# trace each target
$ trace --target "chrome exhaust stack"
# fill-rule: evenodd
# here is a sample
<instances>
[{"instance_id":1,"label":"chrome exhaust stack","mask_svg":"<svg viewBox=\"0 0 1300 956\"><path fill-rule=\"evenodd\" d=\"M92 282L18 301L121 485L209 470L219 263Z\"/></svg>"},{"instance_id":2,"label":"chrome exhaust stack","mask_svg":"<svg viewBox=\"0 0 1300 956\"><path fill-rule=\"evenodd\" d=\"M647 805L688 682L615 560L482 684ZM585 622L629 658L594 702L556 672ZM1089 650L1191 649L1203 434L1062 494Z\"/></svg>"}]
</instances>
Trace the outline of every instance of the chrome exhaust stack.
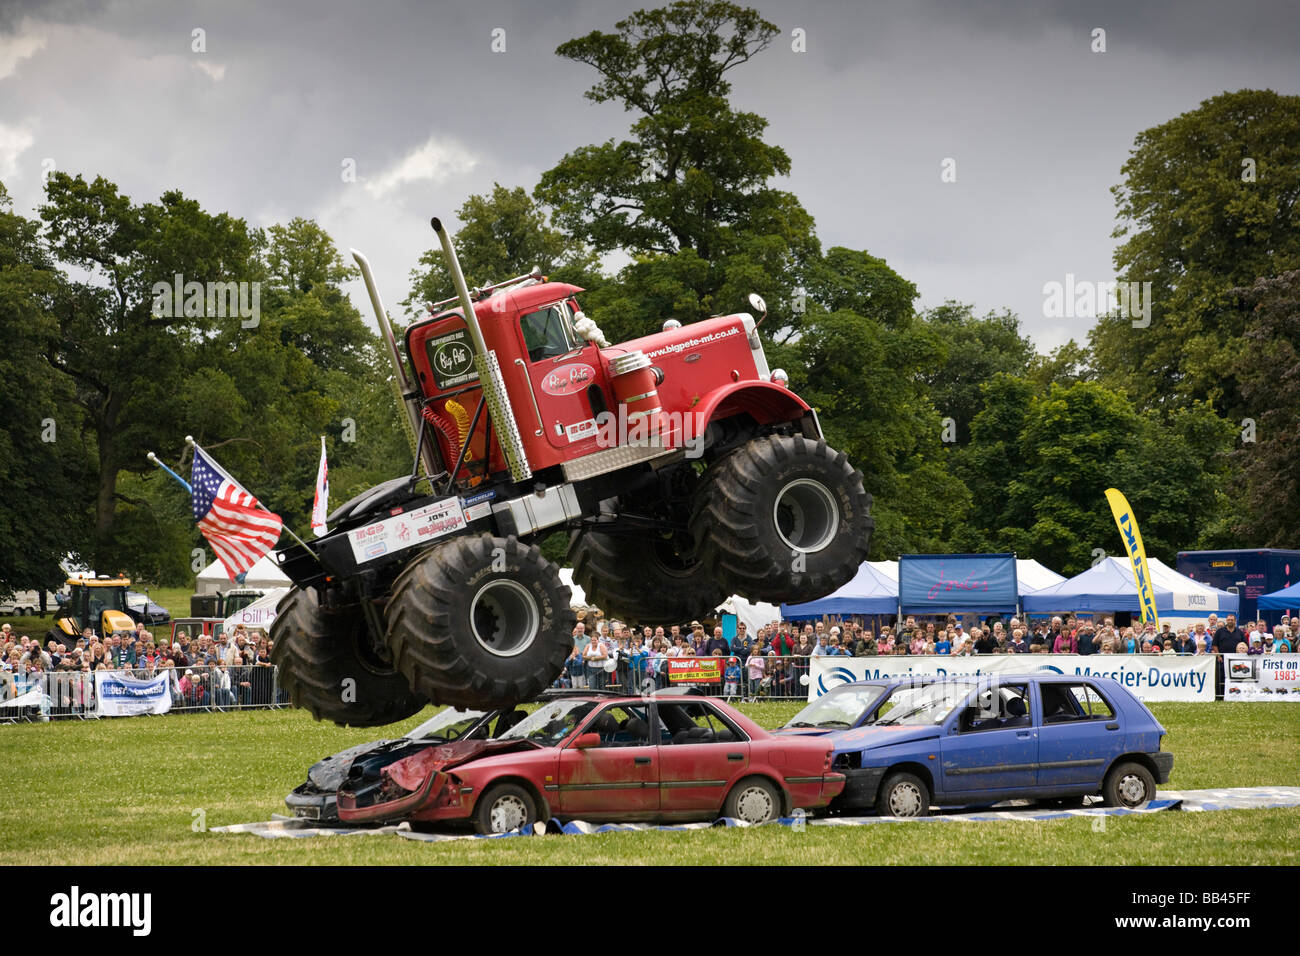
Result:
<instances>
[{"instance_id":1,"label":"chrome exhaust stack","mask_svg":"<svg viewBox=\"0 0 1300 956\"><path fill-rule=\"evenodd\" d=\"M448 233L438 218L431 219L431 225L438 237L453 285L464 314L465 323L475 350L475 365L489 413L497 431L498 441L510 469L512 480L519 482L532 477L531 469L507 395L498 360L494 352L488 350L474 310L474 306L455 251Z\"/></svg>"},{"instance_id":2,"label":"chrome exhaust stack","mask_svg":"<svg viewBox=\"0 0 1300 956\"><path fill-rule=\"evenodd\" d=\"M406 409L407 437L413 452L417 446L421 447L421 459L427 473L433 476L442 470L436 459L434 449L428 441L421 444L416 440L423 426L419 397L407 375L391 324L385 310L367 258L359 250L351 249L351 254L359 267L376 315L378 326L394 371L399 403Z\"/></svg>"}]
</instances>

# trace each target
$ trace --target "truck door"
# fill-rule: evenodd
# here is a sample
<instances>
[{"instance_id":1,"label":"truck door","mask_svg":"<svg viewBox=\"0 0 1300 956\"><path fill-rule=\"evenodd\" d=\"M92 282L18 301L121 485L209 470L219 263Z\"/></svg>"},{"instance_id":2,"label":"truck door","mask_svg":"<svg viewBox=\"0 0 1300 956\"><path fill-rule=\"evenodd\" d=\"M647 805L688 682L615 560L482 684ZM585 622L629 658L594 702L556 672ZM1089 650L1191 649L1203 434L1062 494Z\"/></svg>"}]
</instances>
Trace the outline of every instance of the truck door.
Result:
<instances>
[{"instance_id":1,"label":"truck door","mask_svg":"<svg viewBox=\"0 0 1300 956\"><path fill-rule=\"evenodd\" d=\"M577 339L572 330L572 310L567 302L561 301L520 315L520 333L527 359L515 358L515 364L526 367L534 406L530 409L516 409L516 417L521 429L545 434L551 447L567 452L566 458L596 451L598 431L588 388L601 385L601 363L597 345Z\"/></svg>"}]
</instances>

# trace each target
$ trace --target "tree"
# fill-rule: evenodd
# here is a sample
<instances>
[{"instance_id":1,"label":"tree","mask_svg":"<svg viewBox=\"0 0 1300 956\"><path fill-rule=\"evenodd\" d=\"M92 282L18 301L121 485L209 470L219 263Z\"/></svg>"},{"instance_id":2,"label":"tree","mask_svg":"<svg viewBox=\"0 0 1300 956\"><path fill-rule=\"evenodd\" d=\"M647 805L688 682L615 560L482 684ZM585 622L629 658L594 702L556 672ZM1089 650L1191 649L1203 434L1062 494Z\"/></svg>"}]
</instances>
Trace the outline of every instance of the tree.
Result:
<instances>
[{"instance_id":1,"label":"tree","mask_svg":"<svg viewBox=\"0 0 1300 956\"><path fill-rule=\"evenodd\" d=\"M916 288L868 253L836 248L819 263L800 334L769 349L769 363L789 369L791 387L816 409L829 443L845 452L864 473L864 487L875 497L872 554L879 556L938 549L970 505L966 490L949 469L938 414L926 395L922 371L943 361L943 345L925 323L915 321L912 306ZM855 279L867 274L873 280L852 296Z\"/></svg>"},{"instance_id":2,"label":"tree","mask_svg":"<svg viewBox=\"0 0 1300 956\"><path fill-rule=\"evenodd\" d=\"M950 300L924 314L924 319L945 347L945 359L939 364L922 369L922 377L929 389L931 400L943 416L952 418L955 426L955 441L963 444L969 440L971 422L982 407L981 385L998 373L1020 376L1026 373L1035 354L1032 342L1020 333L1019 319L1011 311L990 312L980 319L974 316L972 306Z\"/></svg>"},{"instance_id":3,"label":"tree","mask_svg":"<svg viewBox=\"0 0 1300 956\"><path fill-rule=\"evenodd\" d=\"M958 451L955 469L969 488L973 501L969 522L954 536L961 546L977 550L1010 550L1037 558L1064 574L1085 570L1100 553L1120 553L1121 545L1103 492L1111 486L1123 491L1136 512L1148 554L1172 562L1176 551L1196 540L1213 516L1231 436L1223 421L1204 403L1173 411L1167 418L1138 414L1122 394L1092 381L1053 386L1039 394L1030 379L998 374L984 386L984 407L972 423L972 443Z\"/></svg>"},{"instance_id":4,"label":"tree","mask_svg":"<svg viewBox=\"0 0 1300 956\"><path fill-rule=\"evenodd\" d=\"M97 467L91 560L117 558L111 544L120 497L117 478L124 468L142 472L150 467L144 456L155 445L178 445L186 429L182 384L200 345L223 325L239 325L241 316L209 317L205 309L196 314L164 315L156 307L155 285L171 287L177 274L186 282L249 281L253 242L244 222L224 214L211 215L176 191L166 192L157 204L136 205L102 176L91 182L59 172L47 180L47 202L41 209L53 258L86 273L86 279L65 279L50 309L58 324L57 339L48 356L49 364L72 384L72 398L93 443Z\"/></svg>"},{"instance_id":5,"label":"tree","mask_svg":"<svg viewBox=\"0 0 1300 956\"><path fill-rule=\"evenodd\" d=\"M1151 326L1134 328L1129 317L1117 315L1100 319L1090 335L1098 366L1104 382L1124 389L1140 410L1204 400L1231 420L1244 415L1240 379L1234 374L1235 360L1243 351L1246 309L1231 290L1300 265L1300 97L1244 89L1207 99L1197 108L1140 134L1123 168L1124 182L1114 188L1120 222L1113 235L1124 240L1115 251L1115 266L1122 282L1150 282Z\"/></svg>"},{"instance_id":6,"label":"tree","mask_svg":"<svg viewBox=\"0 0 1300 956\"><path fill-rule=\"evenodd\" d=\"M71 397L70 383L51 372L45 360L58 342L58 325L50 310L61 293L62 279L40 241L38 224L12 212L10 195L0 183L0 338L5 346L0 351L0 484L0 539L7 543L0 551L0 596L19 589L54 589L62 583L59 560L85 537L84 504L94 487L90 461L76 419L63 413Z\"/></svg>"},{"instance_id":7,"label":"tree","mask_svg":"<svg viewBox=\"0 0 1300 956\"><path fill-rule=\"evenodd\" d=\"M1300 434L1300 271L1293 270L1278 276L1258 280L1250 287L1236 291L1251 307L1244 337L1247 345L1233 366L1247 416L1240 422L1239 445L1231 454L1232 469L1231 497L1238 505L1230 531L1242 546L1290 547L1300 540L1300 470L1296 466L1295 452Z\"/></svg>"},{"instance_id":8,"label":"tree","mask_svg":"<svg viewBox=\"0 0 1300 956\"><path fill-rule=\"evenodd\" d=\"M510 190L495 182L491 196L471 195L456 212L463 226L453 235L457 256L470 288L510 278L536 267L553 279L583 286L601 281L596 259L582 244L571 239L548 224L546 213L520 186ZM419 260L420 265L411 272L412 292L402 303L411 314L423 314L425 305L453 296L455 292L445 266L441 247L428 249Z\"/></svg>"},{"instance_id":9,"label":"tree","mask_svg":"<svg viewBox=\"0 0 1300 956\"><path fill-rule=\"evenodd\" d=\"M963 482L970 494L972 504L967 523L957 531L954 544L959 550L978 551L1007 549L1006 537L1018 518L1011 511L1010 481L1019 473L1021 461L1020 449L1021 437L1038 391L1030 380L1003 373L997 373L978 385L981 393L981 407L971 422L971 437L969 443L954 449L953 471Z\"/></svg>"},{"instance_id":10,"label":"tree","mask_svg":"<svg viewBox=\"0 0 1300 956\"><path fill-rule=\"evenodd\" d=\"M600 254L619 250L633 257L616 289L598 290L591 299L605 326L642 334L670 316L687 321L740 307L747 291L761 292L784 323L797 323L796 294L807 265L819 254L811 218L793 196L767 185L772 177L790 173L789 155L761 139L768 122L757 114L735 110L728 99L731 86L726 74L764 50L778 31L753 10L710 0L682 0L665 8L637 12L616 24L616 33L594 32L560 45L558 55L594 67L601 79L585 93L595 103L615 102L636 115L627 140L580 147L543 175L535 195L554 210L556 225Z\"/></svg>"},{"instance_id":11,"label":"tree","mask_svg":"<svg viewBox=\"0 0 1300 956\"><path fill-rule=\"evenodd\" d=\"M1029 376L1035 383L1040 391L1045 392L1054 384L1069 385L1082 381L1092 380L1096 375L1092 367L1092 356L1087 348L1071 340L1053 350L1049 355L1035 354L1029 364Z\"/></svg>"}]
</instances>

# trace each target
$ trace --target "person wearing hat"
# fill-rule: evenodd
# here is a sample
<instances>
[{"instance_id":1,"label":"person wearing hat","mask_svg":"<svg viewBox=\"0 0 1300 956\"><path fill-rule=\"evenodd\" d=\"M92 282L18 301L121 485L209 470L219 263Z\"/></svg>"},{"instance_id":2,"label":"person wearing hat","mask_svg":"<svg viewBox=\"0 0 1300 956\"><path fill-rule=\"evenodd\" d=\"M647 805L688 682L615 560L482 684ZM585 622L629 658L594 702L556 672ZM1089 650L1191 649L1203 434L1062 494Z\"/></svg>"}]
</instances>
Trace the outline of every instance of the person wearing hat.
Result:
<instances>
[{"instance_id":1,"label":"person wearing hat","mask_svg":"<svg viewBox=\"0 0 1300 956\"><path fill-rule=\"evenodd\" d=\"M739 695L739 689L742 673L740 662L741 658L733 656L728 658L724 674L724 697L730 699Z\"/></svg>"}]
</instances>

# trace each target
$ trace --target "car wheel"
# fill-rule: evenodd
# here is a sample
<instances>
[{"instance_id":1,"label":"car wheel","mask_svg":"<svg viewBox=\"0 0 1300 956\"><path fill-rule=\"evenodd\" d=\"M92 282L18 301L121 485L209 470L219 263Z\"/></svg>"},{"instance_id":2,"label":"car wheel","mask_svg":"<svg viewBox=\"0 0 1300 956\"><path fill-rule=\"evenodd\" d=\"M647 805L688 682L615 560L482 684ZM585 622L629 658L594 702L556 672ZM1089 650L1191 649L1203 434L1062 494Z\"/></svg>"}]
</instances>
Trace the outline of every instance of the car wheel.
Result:
<instances>
[{"instance_id":1,"label":"car wheel","mask_svg":"<svg viewBox=\"0 0 1300 956\"><path fill-rule=\"evenodd\" d=\"M900 772L891 775L886 779L877 797L876 808L878 815L900 818L911 818L928 816L931 796L928 788L924 781L910 773Z\"/></svg>"},{"instance_id":2,"label":"car wheel","mask_svg":"<svg viewBox=\"0 0 1300 956\"><path fill-rule=\"evenodd\" d=\"M1104 802L1110 806L1134 808L1144 805L1155 797L1156 789L1155 779L1146 767L1136 762L1128 762L1115 766L1107 776L1103 789Z\"/></svg>"},{"instance_id":3,"label":"car wheel","mask_svg":"<svg viewBox=\"0 0 1300 956\"><path fill-rule=\"evenodd\" d=\"M724 809L724 815L751 825L757 825L777 819L780 815L782 805L781 796L776 787L768 780L758 777L753 777L742 781L734 787L727 797Z\"/></svg>"},{"instance_id":4,"label":"car wheel","mask_svg":"<svg viewBox=\"0 0 1300 956\"><path fill-rule=\"evenodd\" d=\"M528 828L536 821L537 812L531 795L522 787L515 784L503 783L490 788L480 799L475 811L475 828L479 834L500 834Z\"/></svg>"}]
</instances>

